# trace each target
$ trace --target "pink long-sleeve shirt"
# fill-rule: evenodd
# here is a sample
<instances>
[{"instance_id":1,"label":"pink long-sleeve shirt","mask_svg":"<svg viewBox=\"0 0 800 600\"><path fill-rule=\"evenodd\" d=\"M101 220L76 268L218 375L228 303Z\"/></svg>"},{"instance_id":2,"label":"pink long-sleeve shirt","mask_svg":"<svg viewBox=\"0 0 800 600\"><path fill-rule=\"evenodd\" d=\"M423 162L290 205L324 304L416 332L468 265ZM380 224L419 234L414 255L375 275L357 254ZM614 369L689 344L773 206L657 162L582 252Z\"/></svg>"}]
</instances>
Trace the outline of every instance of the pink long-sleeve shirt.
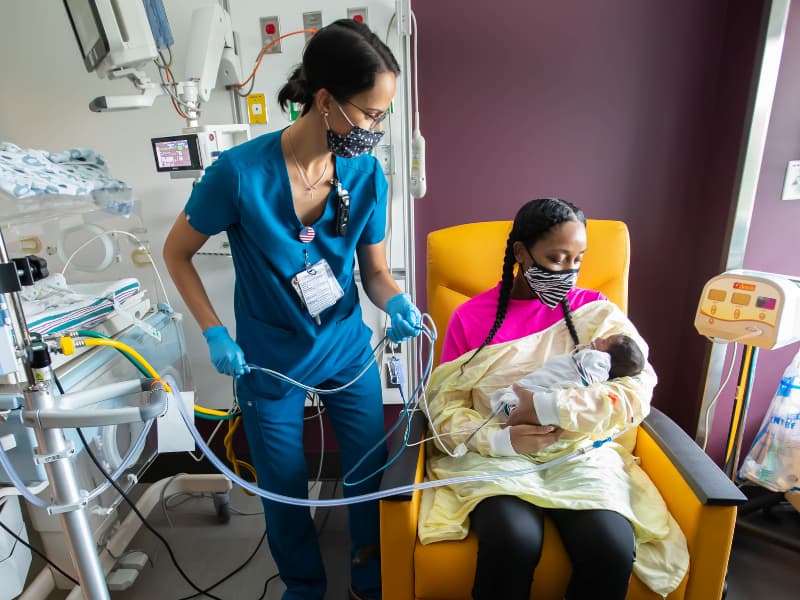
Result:
<instances>
[{"instance_id":1,"label":"pink long-sleeve shirt","mask_svg":"<svg viewBox=\"0 0 800 600\"><path fill-rule=\"evenodd\" d=\"M468 300L454 311L447 328L440 362L448 362L480 346L488 334L494 322L499 295L500 283L498 285ZM551 310L537 298L523 299L510 299L506 318L492 340L492 345L518 339L546 329L564 318L564 313L560 304ZM570 306L573 310L591 302L607 299L601 292L580 288L574 288L566 295Z\"/></svg>"}]
</instances>

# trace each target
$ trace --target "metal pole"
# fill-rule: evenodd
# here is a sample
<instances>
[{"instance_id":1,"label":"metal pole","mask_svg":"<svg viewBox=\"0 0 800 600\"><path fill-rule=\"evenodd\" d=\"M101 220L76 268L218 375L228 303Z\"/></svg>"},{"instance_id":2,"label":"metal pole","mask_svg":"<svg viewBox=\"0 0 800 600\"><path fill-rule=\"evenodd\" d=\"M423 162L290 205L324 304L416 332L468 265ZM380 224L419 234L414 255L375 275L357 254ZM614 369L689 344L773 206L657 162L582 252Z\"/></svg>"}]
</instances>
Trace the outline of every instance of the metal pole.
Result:
<instances>
[{"instance_id":1,"label":"metal pole","mask_svg":"<svg viewBox=\"0 0 800 600\"><path fill-rule=\"evenodd\" d=\"M36 460L44 464L51 490L53 504L47 512L58 513L67 541L69 550L84 597L88 600L109 600L109 593L88 520L85 506L82 502L76 473L71 458L75 451L74 447L67 442L62 429L48 429L33 427L38 444ZM22 360L29 385L24 391L26 409L31 411L56 407L56 402L50 391L50 381L37 381L31 362L32 346L31 339L18 293L5 294L12 309L16 343L22 351ZM7 248L0 227L0 261L9 262Z\"/></svg>"},{"instance_id":2,"label":"metal pole","mask_svg":"<svg viewBox=\"0 0 800 600\"><path fill-rule=\"evenodd\" d=\"M724 246L724 271L742 267L751 221L765 146L770 116L776 88L791 0L772 0L768 5L763 42L763 49L757 74L753 84L750 111L750 121L737 175L738 186L730 220L728 236ZM701 406L695 438L699 445L703 445L709 433L706 429L706 414L709 423L713 422L714 408L713 401L721 382L727 346L720 344L713 344L709 352Z\"/></svg>"},{"instance_id":3,"label":"metal pole","mask_svg":"<svg viewBox=\"0 0 800 600\"><path fill-rule=\"evenodd\" d=\"M723 469L734 482L736 479L736 472L739 460L742 442L751 395L758 354L758 347L746 345L742 356L739 379L736 396L732 412L724 465Z\"/></svg>"},{"instance_id":4,"label":"metal pole","mask_svg":"<svg viewBox=\"0 0 800 600\"><path fill-rule=\"evenodd\" d=\"M52 499L55 507L65 507L65 511L59 515L70 553L84 597L88 600L108 600L110 596L88 520L85 505L81 504L81 496L75 471L71 458L75 451L74 447L68 444L61 429L43 429L34 426L38 447L38 459L45 461L45 468L52 492ZM31 386L24 391L26 407L30 410L55 407L56 403L51 393L43 386Z\"/></svg>"}]
</instances>

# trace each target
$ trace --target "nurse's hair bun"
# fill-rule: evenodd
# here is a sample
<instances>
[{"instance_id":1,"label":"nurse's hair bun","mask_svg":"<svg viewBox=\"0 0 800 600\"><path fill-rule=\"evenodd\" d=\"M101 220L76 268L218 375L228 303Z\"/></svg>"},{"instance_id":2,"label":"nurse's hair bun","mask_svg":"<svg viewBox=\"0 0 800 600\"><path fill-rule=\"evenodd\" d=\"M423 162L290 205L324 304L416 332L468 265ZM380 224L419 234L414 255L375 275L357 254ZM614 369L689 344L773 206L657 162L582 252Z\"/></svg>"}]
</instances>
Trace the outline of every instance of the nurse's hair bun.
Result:
<instances>
[{"instance_id":1,"label":"nurse's hair bun","mask_svg":"<svg viewBox=\"0 0 800 600\"><path fill-rule=\"evenodd\" d=\"M278 94L278 102L285 111L291 101L303 104L302 114L306 114L313 104L313 98L318 90L324 88L339 102L346 100L373 87L378 74L389 72L396 75L400 73L399 65L388 46L364 24L350 19L340 19L318 30L310 39L303 53L302 66L297 68Z\"/></svg>"},{"instance_id":2,"label":"nurse's hair bun","mask_svg":"<svg viewBox=\"0 0 800 600\"><path fill-rule=\"evenodd\" d=\"M296 102L302 104L304 108L312 102L313 98L313 92L305 74L303 66L299 66L294 71L287 82L280 90L278 96L278 100L279 104L284 111L287 110L290 102Z\"/></svg>"}]
</instances>

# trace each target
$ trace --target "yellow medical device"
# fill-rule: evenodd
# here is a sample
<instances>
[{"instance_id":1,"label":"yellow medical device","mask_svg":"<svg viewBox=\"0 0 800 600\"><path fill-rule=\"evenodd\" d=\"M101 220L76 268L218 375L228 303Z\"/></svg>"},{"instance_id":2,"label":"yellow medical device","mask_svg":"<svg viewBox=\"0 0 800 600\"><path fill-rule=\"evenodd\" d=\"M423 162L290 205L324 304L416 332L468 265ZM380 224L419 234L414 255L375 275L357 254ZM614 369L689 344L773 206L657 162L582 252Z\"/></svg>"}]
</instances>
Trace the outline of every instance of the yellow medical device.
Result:
<instances>
[{"instance_id":1,"label":"yellow medical device","mask_svg":"<svg viewBox=\"0 0 800 600\"><path fill-rule=\"evenodd\" d=\"M735 342L766 349L780 348L800 339L800 278L751 270L737 269L725 272L710 279L704 287L695 317L695 327L699 333L720 342Z\"/></svg>"},{"instance_id":2,"label":"yellow medical device","mask_svg":"<svg viewBox=\"0 0 800 600\"><path fill-rule=\"evenodd\" d=\"M790 276L744 269L736 269L727 271L710 279L704 287L695 316L695 327L700 334L709 337L713 342L732 343L742 343L744 348L726 447L723 470L734 480L738 464L753 383L759 348L774 349L787 345L800 339L800 278Z\"/></svg>"}]
</instances>

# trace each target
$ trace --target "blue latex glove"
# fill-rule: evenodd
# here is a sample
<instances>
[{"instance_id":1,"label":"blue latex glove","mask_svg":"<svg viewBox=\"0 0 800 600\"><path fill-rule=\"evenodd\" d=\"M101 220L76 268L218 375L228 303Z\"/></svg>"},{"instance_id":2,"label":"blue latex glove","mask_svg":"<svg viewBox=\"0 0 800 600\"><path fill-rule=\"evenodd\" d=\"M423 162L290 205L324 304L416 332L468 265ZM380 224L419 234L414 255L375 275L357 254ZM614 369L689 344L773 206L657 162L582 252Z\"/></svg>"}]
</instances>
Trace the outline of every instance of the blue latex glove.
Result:
<instances>
[{"instance_id":1,"label":"blue latex glove","mask_svg":"<svg viewBox=\"0 0 800 600\"><path fill-rule=\"evenodd\" d=\"M386 305L386 311L391 320L391 327L387 330L387 334L390 340L394 343L400 343L412 337L418 336L421 332L421 313L413 303L409 295L400 293L389 299Z\"/></svg>"},{"instance_id":2,"label":"blue latex glove","mask_svg":"<svg viewBox=\"0 0 800 600\"><path fill-rule=\"evenodd\" d=\"M209 346L211 362L213 363L219 373L236 377L249 372L242 349L230 336L225 326L220 325L211 327L202 332Z\"/></svg>"}]
</instances>

